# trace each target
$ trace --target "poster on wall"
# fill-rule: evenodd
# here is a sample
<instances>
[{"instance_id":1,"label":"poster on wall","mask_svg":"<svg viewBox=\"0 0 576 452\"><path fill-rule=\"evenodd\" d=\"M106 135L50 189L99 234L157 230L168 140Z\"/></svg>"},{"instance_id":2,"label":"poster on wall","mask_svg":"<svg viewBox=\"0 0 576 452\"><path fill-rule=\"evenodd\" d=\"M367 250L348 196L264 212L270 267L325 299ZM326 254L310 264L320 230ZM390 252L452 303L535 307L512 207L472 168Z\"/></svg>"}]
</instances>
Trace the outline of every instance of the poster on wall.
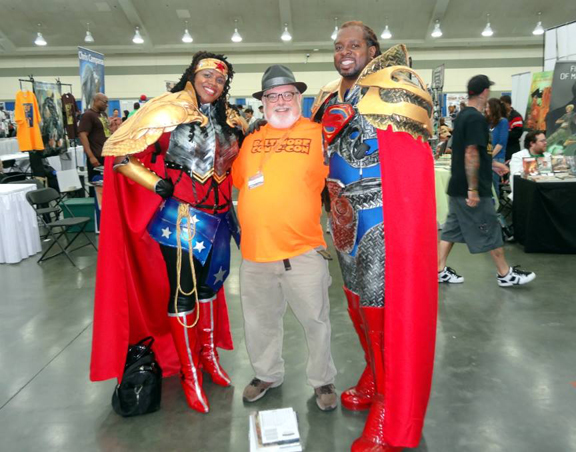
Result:
<instances>
[{"instance_id":1,"label":"poster on wall","mask_svg":"<svg viewBox=\"0 0 576 452\"><path fill-rule=\"evenodd\" d=\"M546 131L546 117L549 111L550 105L552 80L553 71L545 71L532 74L532 82L530 87L527 108L525 118L525 128L529 130L539 130Z\"/></svg>"},{"instance_id":2,"label":"poster on wall","mask_svg":"<svg viewBox=\"0 0 576 452\"><path fill-rule=\"evenodd\" d=\"M105 93L104 74L104 55L99 53L82 47L78 47L79 68L82 96L82 111L85 111L90 105L93 96L97 93Z\"/></svg>"},{"instance_id":3,"label":"poster on wall","mask_svg":"<svg viewBox=\"0 0 576 452\"><path fill-rule=\"evenodd\" d=\"M558 61L555 66L552 85L552 93L550 106L550 110L546 119L547 131L548 151L554 154L574 155L576 150L576 61Z\"/></svg>"},{"instance_id":4,"label":"poster on wall","mask_svg":"<svg viewBox=\"0 0 576 452\"><path fill-rule=\"evenodd\" d=\"M36 81L34 87L41 118L41 134L45 149L45 156L59 155L61 153L65 152L67 148L63 124L61 97L57 83L37 82Z\"/></svg>"}]
</instances>

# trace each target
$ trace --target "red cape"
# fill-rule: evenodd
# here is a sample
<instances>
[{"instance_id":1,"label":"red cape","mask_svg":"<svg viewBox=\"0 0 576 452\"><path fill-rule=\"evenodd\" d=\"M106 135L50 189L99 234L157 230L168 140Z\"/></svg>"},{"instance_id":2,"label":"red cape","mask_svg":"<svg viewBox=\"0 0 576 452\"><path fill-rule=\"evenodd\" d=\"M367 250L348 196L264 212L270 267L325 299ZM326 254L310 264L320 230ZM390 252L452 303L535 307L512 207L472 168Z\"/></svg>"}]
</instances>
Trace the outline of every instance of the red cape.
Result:
<instances>
[{"instance_id":1,"label":"red cape","mask_svg":"<svg viewBox=\"0 0 576 452\"><path fill-rule=\"evenodd\" d=\"M105 160L104 184L96 283L92 350L90 372L90 380L95 381L122 377L128 346L147 336L154 336L154 350L165 377L179 372L180 365L169 327L167 313L169 287L165 264L158 243L151 238L145 229L162 200L159 196L113 171L113 158L108 156ZM216 346L226 349L233 349L224 294L221 289L215 301L216 317L215 334ZM152 146L138 157L143 163L160 175L165 174L163 156L158 156L156 164L151 162ZM162 148L166 150L170 134L164 134L159 141Z\"/></svg>"},{"instance_id":2,"label":"red cape","mask_svg":"<svg viewBox=\"0 0 576 452\"><path fill-rule=\"evenodd\" d=\"M435 345L438 289L437 268L437 238L433 156L430 147L405 132L393 132L390 127L386 130L377 130L382 183L386 258L385 265L385 375L386 413L383 427L385 440L392 446L415 447L419 445L431 387Z\"/></svg>"}]
</instances>

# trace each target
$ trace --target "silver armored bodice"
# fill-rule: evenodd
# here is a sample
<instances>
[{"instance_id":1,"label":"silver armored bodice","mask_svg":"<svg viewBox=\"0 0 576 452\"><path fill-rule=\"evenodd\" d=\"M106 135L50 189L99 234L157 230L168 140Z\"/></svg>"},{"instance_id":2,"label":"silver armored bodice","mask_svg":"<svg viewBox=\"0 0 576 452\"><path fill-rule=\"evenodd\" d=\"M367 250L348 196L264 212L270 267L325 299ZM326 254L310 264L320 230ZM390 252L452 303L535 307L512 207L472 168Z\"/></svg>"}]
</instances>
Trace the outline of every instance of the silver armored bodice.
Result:
<instances>
[{"instance_id":1,"label":"silver armored bodice","mask_svg":"<svg viewBox=\"0 0 576 452\"><path fill-rule=\"evenodd\" d=\"M219 181L225 177L239 151L237 137L233 134L224 133L221 126L216 120L216 111L211 105L202 106L201 112L207 116L209 120L205 128L196 123L180 125L172 132L169 147L165 158L166 162L176 164L184 168L191 176L202 182L206 181L212 174Z\"/></svg>"}]
</instances>

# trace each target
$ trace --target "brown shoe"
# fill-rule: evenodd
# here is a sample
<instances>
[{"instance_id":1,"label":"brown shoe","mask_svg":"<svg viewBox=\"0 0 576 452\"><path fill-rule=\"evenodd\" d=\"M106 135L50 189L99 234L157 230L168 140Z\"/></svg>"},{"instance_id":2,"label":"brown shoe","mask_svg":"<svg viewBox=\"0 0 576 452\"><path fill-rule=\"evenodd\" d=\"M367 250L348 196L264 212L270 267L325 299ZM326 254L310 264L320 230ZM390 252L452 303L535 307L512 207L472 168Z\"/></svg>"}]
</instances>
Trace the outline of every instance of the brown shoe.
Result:
<instances>
[{"instance_id":1,"label":"brown shoe","mask_svg":"<svg viewBox=\"0 0 576 452\"><path fill-rule=\"evenodd\" d=\"M266 382L261 380L257 378L253 378L253 379L246 387L243 392L243 401L251 403L256 401L264 397L268 390L280 386L282 383L282 381L276 382Z\"/></svg>"},{"instance_id":2,"label":"brown shoe","mask_svg":"<svg viewBox=\"0 0 576 452\"><path fill-rule=\"evenodd\" d=\"M316 401L317 405L321 411L330 411L334 410L337 406L337 396L334 384L329 384L316 388L315 387Z\"/></svg>"}]
</instances>

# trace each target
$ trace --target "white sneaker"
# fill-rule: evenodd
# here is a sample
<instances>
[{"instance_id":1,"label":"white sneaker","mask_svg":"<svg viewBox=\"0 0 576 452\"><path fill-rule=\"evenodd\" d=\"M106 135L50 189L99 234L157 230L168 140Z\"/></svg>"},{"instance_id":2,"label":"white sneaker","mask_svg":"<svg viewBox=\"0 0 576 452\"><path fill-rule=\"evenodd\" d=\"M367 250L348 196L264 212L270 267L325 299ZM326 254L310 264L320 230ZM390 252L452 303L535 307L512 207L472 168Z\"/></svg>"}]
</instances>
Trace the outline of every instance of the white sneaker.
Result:
<instances>
[{"instance_id":1,"label":"white sneaker","mask_svg":"<svg viewBox=\"0 0 576 452\"><path fill-rule=\"evenodd\" d=\"M456 273L453 269L449 267L445 267L442 271L438 272L438 282L441 283L459 284L464 282L464 278Z\"/></svg>"},{"instance_id":2,"label":"white sneaker","mask_svg":"<svg viewBox=\"0 0 576 452\"><path fill-rule=\"evenodd\" d=\"M509 272L504 276L497 275L498 285L502 287L509 287L515 285L521 285L526 284L534 280L536 276L534 272L529 272L518 270L519 266L515 266L510 268Z\"/></svg>"}]
</instances>

